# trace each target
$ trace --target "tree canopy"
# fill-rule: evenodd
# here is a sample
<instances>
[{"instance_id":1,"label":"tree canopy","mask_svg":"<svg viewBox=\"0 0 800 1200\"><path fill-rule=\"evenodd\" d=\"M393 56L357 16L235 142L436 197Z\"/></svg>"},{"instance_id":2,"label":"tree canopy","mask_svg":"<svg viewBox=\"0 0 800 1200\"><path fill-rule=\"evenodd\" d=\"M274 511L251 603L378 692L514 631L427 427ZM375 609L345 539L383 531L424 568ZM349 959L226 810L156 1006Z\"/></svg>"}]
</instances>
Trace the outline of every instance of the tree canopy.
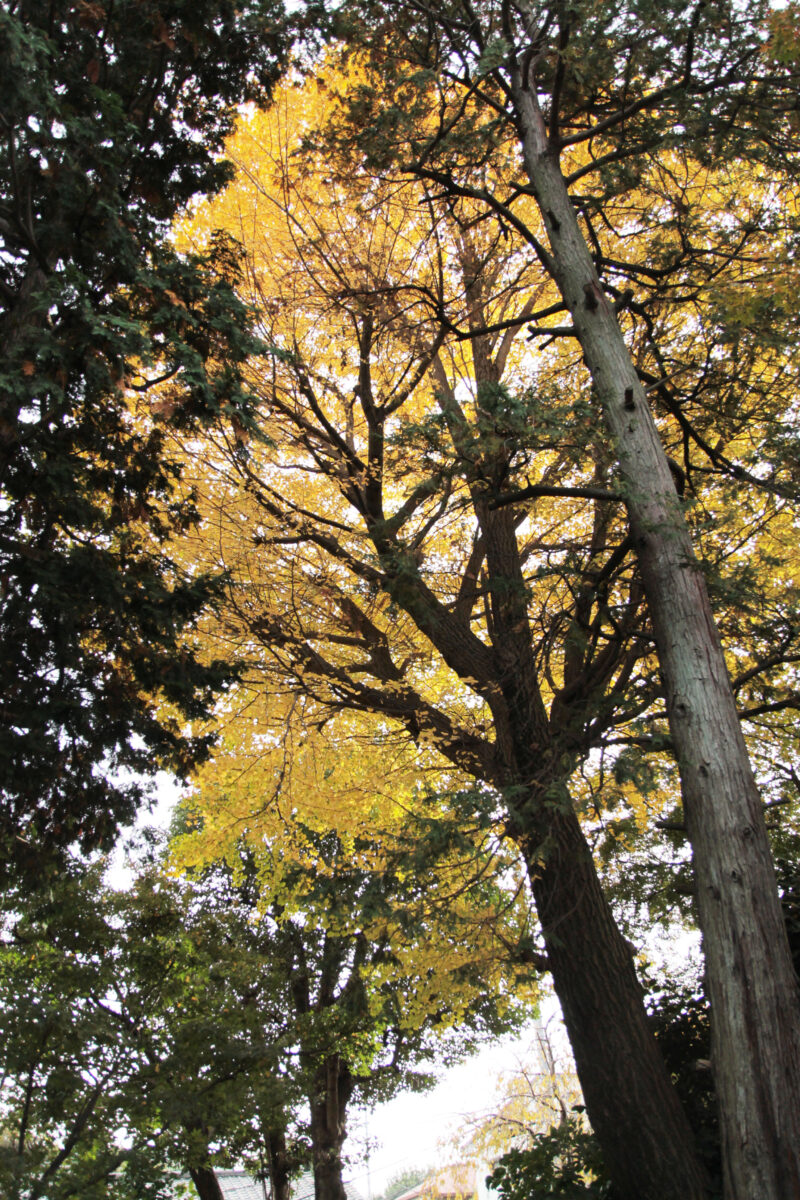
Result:
<instances>
[{"instance_id":1,"label":"tree canopy","mask_svg":"<svg viewBox=\"0 0 800 1200\"><path fill-rule=\"evenodd\" d=\"M541 230L528 228L528 243L557 289L593 385L595 418L611 436L663 679L672 741L680 771L688 831L692 842L699 914L704 934L723 1122L724 1161L730 1186L791 1195L800 1169L793 1155L798 1133L784 1115L798 1110L800 1041L796 984L781 919L761 803L741 731L705 584L639 367L623 328L613 290L614 264L604 262L602 225L585 224L586 192L603 202L609 166L626 163L613 191L628 192L648 159L679 144L706 162L711 153L764 167L792 185L790 116L795 94L793 51L770 42L769 10L721 5L680 13L631 4L623 12L594 6L518 8L512 5L411 4L355 7L350 41L369 44L373 73L359 93L344 139L368 160L436 181L449 195L471 195L511 225L516 196L533 196ZM474 191L468 163L488 159L503 137L519 158L523 185L504 204L491 189ZM571 152L587 148L591 162L574 167ZM416 97L405 117L396 97ZM778 44L791 30L791 21L778 26ZM383 136L369 139L377 123Z\"/></svg>"},{"instance_id":2,"label":"tree canopy","mask_svg":"<svg viewBox=\"0 0 800 1200\"><path fill-rule=\"evenodd\" d=\"M245 411L248 400L240 365L256 348L244 308L234 295L235 256L221 240L200 257L178 256L169 240L169 223L193 197L217 190L230 175L220 152L238 101L264 97L286 53L287 33L281 7L268 0L236 6L226 0L129 0L125 3L7 0L0 7L1 101L4 152L0 158L2 410L0 425L2 608L0 659L5 686L0 719L1 869L40 870L45 850L76 843L84 849L110 846L118 822L130 819L142 794L141 778L159 761L181 772L204 751L204 743L183 735L182 721L208 712L211 696L231 675L230 665L201 660L189 631L216 592L212 577L175 571L166 544L194 519L191 498L174 493L179 466L165 447L165 428ZM172 381L173 404L144 432L135 407L158 379Z\"/></svg>"},{"instance_id":3,"label":"tree canopy","mask_svg":"<svg viewBox=\"0 0 800 1200\"><path fill-rule=\"evenodd\" d=\"M624 1059L612 1050L613 1030L637 1028L640 1002L627 950L607 917L573 801L602 813L603 791L644 813L670 769L645 754L674 750L674 724L665 728L663 661L656 660L636 524L630 533L631 480L620 467L618 435L596 420L597 382L582 374L585 350L544 243L547 221L492 89L501 85L488 69L470 80L414 60L414 36L433 55L435 28L411 7L421 31L401 25L396 57L350 58L349 66L281 99L272 115L252 118L231 150L240 167L238 183L194 224L195 239L222 223L249 249L248 298L258 305L273 361L252 374L265 439L216 436L197 482L206 528L190 554L230 565L234 579L227 611L213 636L231 640L252 663L240 721L231 713L232 743L265 765L275 803L292 795L292 773L309 760L322 804L333 804L321 758L351 746L414 742L421 768L488 784L498 823L526 857L547 950L595 1126L611 1093L615 1100L600 1140L621 1137L620 1093L629 1096L631 1125L642 1136L645 1102L635 1089L604 1076ZM635 141L637 174L609 182L588 134L563 143L569 187L596 171L600 187L577 205L632 348L636 386L656 400L659 436L674 452L663 503L696 529L742 707L761 720L795 705L790 459L773 454L773 475L749 467L768 443L791 442L782 383L792 384L791 316L743 319L735 304L744 268L751 298L771 291L770 278L793 244L794 208L776 209L773 188L792 195L793 177L730 156L708 162L692 139L666 146L657 130L647 150ZM581 980L587 970L610 978L610 961L628 1001L610 1003L603 1065L596 1062L598 1011L582 1036ZM348 112L350 143L328 137L316 155L314 129L341 105ZM748 216L732 229L728 206L748 171ZM787 590L752 569L761 556L781 563ZM290 758L279 750L284 726L308 749ZM694 1190L701 1184L661 1171L658 1187ZM670 1100L661 1095L652 1127L663 1131ZM762 749L775 756L782 736L779 719ZM242 823L257 830L258 814L244 800ZM585 939L608 948L599 968ZM758 602L744 606L741 587L755 588ZM676 1114L676 1144L688 1138Z\"/></svg>"},{"instance_id":4,"label":"tree canopy","mask_svg":"<svg viewBox=\"0 0 800 1200\"><path fill-rule=\"evenodd\" d=\"M232 637L254 665L243 716L259 764L272 761L274 800L292 796L292 775L304 770L305 754L287 756L277 728L303 722L311 765L317 765L320 743L341 756L349 738L347 711L379 716L370 736L385 748L398 736L421 766L457 784L472 778L490 790L472 789L478 811L487 801L498 827L515 839L527 863L544 930L547 960L565 1009L580 1012L582 990L599 970L608 986L606 1016L594 1011L581 1036L587 1057L604 1060L595 1077L596 1097L618 1127L618 1096L627 1089L637 1125L642 1123L642 1097L600 1072L625 1070L623 1008L638 1027L651 1095L659 1085L681 1121L647 1030L629 949L613 925L566 785L580 759L615 729L617 699L637 717L659 686L641 631L645 615L603 443L588 427L583 396L568 396L557 422L549 406L554 387L520 377L518 332L531 302L518 285L527 265L501 231L476 220L472 206L440 204L422 186L386 187L367 174L343 186L336 204L324 157L296 183L282 168L292 158L274 131L284 112L300 111L297 97L271 117L274 127L253 139L265 154L263 183L253 157L246 160L242 186L221 202L235 206L229 229L258 231L253 278L277 353L261 385L265 440L219 439L197 486L205 516L205 553L220 557L234 573L230 607L213 636ZM552 485L562 509L521 514L489 503L513 470L538 455L540 469L572 480ZM266 724L255 726L249 696L267 691ZM338 782L320 770L314 784L332 799ZM215 804L208 786L224 758L200 782L205 806ZM202 544L186 551L202 562ZM467 333L444 341L452 326Z\"/></svg>"},{"instance_id":5,"label":"tree canopy","mask_svg":"<svg viewBox=\"0 0 800 1200\"><path fill-rule=\"evenodd\" d=\"M270 889L268 868L243 847L234 867L218 862L178 879L153 863L141 869L129 890L119 893L101 883L101 869L73 870L42 891L7 890L0 915L0 1068L0 1179L10 1200L106 1195L111 1182L121 1197L168 1195L169 1172L189 1173L203 1197L218 1197L213 1168L244 1161L255 1171L268 1171L276 1198L288 1200L290 1180L299 1167L313 1162L319 1198L342 1195L342 1152L349 1105L372 1105L402 1088L424 1088L436 1065L462 1055L483 1038L508 1029L533 1003L535 992L519 967L505 992L489 979L490 954L475 938L471 960L448 953L458 922L446 909L413 912L409 903L402 923L397 920L398 888L385 895L386 875L359 872L330 835L318 847L318 861L329 873L304 868L305 888L284 877L283 902Z\"/></svg>"},{"instance_id":6,"label":"tree canopy","mask_svg":"<svg viewBox=\"0 0 800 1200\"><path fill-rule=\"evenodd\" d=\"M236 963L206 922L204 939L181 928L183 913L174 890L146 883L125 898L103 888L97 869L60 876L52 888L39 892L7 890L4 895L0 947L0 1018L3 1027L0 1180L9 1200L60 1200L72 1196L103 1197L112 1185L118 1196L160 1198L171 1194L169 1175L176 1167L201 1168L208 1156L208 1126L216 1122L223 1137L234 1113L239 1124L242 1099L253 1088L243 1087L244 1069L264 1057L264 1050L255 1051L236 1009L224 1009L251 965L237 948Z\"/></svg>"},{"instance_id":7,"label":"tree canopy","mask_svg":"<svg viewBox=\"0 0 800 1200\"><path fill-rule=\"evenodd\" d=\"M263 98L285 54L286 28L271 7L132 3L1 7L0 20L22 71L6 79L9 138L0 229L7 243L0 329L9 373L3 422L3 655L15 684L2 724L6 874L32 869L39 848L105 846L142 791L128 771L161 762L198 775L173 861L243 913L235 938L265 937L266 957L294 964L293 1008L335 1030L347 1051L321 1055L296 1031L318 1146L320 1198L335 1200L345 1110L361 1068L379 1078L390 1045L425 1047L428 1029L469 1017L481 1029L480 983L502 1007L535 969L553 974L587 1106L616 1195L633 1200L700 1200L712 1186L644 1007L633 954L609 902L627 894L646 917L675 902L668 858L692 847L691 904L703 930L725 1187L730 1196L796 1197L800 1106L800 1008L767 834L784 858L795 852L798 589L796 574L797 11L727 3L517 6L507 0L350 0L332 18L340 41L275 93L271 109L242 108L227 167L219 155L238 100ZM649 878L663 893L653 903L635 889ZM196 1171L211 1148L200 1122Z\"/></svg>"}]
</instances>

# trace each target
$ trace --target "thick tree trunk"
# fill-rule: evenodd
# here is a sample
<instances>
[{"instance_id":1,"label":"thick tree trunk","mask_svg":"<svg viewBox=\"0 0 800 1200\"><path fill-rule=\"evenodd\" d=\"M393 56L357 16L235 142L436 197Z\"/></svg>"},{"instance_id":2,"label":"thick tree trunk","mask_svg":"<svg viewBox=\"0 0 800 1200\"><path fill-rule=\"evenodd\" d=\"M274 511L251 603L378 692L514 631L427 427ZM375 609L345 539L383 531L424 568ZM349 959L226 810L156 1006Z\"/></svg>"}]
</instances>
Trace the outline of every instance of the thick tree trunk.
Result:
<instances>
[{"instance_id":1,"label":"thick tree trunk","mask_svg":"<svg viewBox=\"0 0 800 1200\"><path fill-rule=\"evenodd\" d=\"M341 1153L346 1134L346 1105L352 1093L352 1083L347 1065L336 1055L331 1055L316 1074L314 1082L314 1090L310 1098L312 1146L315 1190L315 1200L346 1200L346 1193L342 1179L342 1164Z\"/></svg>"},{"instance_id":2,"label":"thick tree trunk","mask_svg":"<svg viewBox=\"0 0 800 1200\"><path fill-rule=\"evenodd\" d=\"M542 698L528 619L529 601L513 515L489 510L478 491L474 501L483 537L491 608L490 632L497 682L493 711L498 754L502 756L508 789L509 827L525 857L555 986L562 1007L589 1115L601 1144L618 1200L700 1200L707 1195L707 1178L696 1151L694 1138L646 1019L642 990L635 972L631 951L622 937L603 894L591 853L565 787L571 768L562 751L565 728L553 727ZM480 382L492 382L489 353L477 373Z\"/></svg>"},{"instance_id":3,"label":"thick tree trunk","mask_svg":"<svg viewBox=\"0 0 800 1200\"><path fill-rule=\"evenodd\" d=\"M703 578L694 554L663 447L614 311L603 292L543 122L533 90L516 81L515 98L526 168L548 231L556 281L571 314L618 455L625 496L665 684L670 727L681 774L687 823L692 843L713 1026L713 1062L720 1105L727 1200L796 1200L800 1195L800 1011L797 987L781 915L764 820Z\"/></svg>"},{"instance_id":4,"label":"thick tree trunk","mask_svg":"<svg viewBox=\"0 0 800 1200\"><path fill-rule=\"evenodd\" d=\"M574 812L566 811L551 818L543 862L535 852L525 856L545 941L556 994L559 998L589 1116L620 1200L700 1200L707 1195L707 1181L694 1151L694 1138L647 1021L630 948L620 933L601 888L588 845Z\"/></svg>"},{"instance_id":5,"label":"thick tree trunk","mask_svg":"<svg viewBox=\"0 0 800 1200\"><path fill-rule=\"evenodd\" d=\"M189 1172L200 1200L224 1200L223 1192L213 1170L207 1167L190 1168Z\"/></svg>"}]
</instances>

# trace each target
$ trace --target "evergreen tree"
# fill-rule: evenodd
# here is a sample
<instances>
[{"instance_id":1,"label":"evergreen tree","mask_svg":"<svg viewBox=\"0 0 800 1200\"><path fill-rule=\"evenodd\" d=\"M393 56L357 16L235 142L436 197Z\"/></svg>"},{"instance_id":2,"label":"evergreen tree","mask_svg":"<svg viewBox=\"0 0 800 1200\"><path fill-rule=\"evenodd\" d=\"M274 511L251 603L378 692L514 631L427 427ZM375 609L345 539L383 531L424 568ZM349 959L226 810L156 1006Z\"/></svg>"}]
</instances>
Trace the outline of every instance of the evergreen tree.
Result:
<instances>
[{"instance_id":1,"label":"evergreen tree","mask_svg":"<svg viewBox=\"0 0 800 1200\"><path fill-rule=\"evenodd\" d=\"M77 0L4 0L0 7L0 239L0 675L0 872L43 869L43 852L70 845L107 848L120 821L129 820L142 793L132 774L165 762L181 772L204 751L204 742L183 736L181 723L206 711L211 695L231 674L230 666L203 659L190 640L177 644L215 594L214 578L175 570L169 559L169 538L193 520L192 497L179 489L179 470L166 448L169 426L189 430L211 414L245 422L248 398L240 376L241 362L256 346L231 287L236 258L227 242L217 241L203 257L178 256L168 237L169 223L195 195L216 191L229 176L219 152L239 101L265 97L287 51L286 25L278 0ZM152 402L154 381L169 381L169 393ZM154 698L168 702L172 716L156 715Z\"/></svg>"}]
</instances>

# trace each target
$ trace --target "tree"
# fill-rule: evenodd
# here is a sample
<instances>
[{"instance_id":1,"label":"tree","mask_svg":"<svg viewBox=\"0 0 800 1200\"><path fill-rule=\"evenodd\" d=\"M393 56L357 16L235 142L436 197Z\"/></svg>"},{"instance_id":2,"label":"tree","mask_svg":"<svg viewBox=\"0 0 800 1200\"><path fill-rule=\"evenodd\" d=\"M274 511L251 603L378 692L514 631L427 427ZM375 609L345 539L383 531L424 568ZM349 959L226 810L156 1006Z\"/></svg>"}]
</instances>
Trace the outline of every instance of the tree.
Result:
<instances>
[{"instance_id":1,"label":"tree","mask_svg":"<svg viewBox=\"0 0 800 1200\"><path fill-rule=\"evenodd\" d=\"M380 1200L394 1200L424 1181L431 1171L429 1167L410 1167L396 1174L390 1179L381 1195Z\"/></svg>"},{"instance_id":2,"label":"tree","mask_svg":"<svg viewBox=\"0 0 800 1200\"><path fill-rule=\"evenodd\" d=\"M603 1166L596 1141L577 1118L568 1118L544 1133L537 1133L528 1149L511 1148L499 1161L487 1180L504 1200L521 1200L525 1196L535 1200L543 1200L547 1197L560 1197L564 1200L586 1200L613 1196L608 1179L604 1177Z\"/></svg>"},{"instance_id":3,"label":"tree","mask_svg":"<svg viewBox=\"0 0 800 1200\"><path fill-rule=\"evenodd\" d=\"M160 761L183 773L204 751L204 743L183 734L182 723L208 711L211 696L231 677L230 664L203 661L190 636L198 615L217 593L213 577L177 573L169 557L169 539L194 519L191 497L176 491L179 467L166 448L165 431L221 414L246 422L247 396L240 365L256 346L232 287L236 258L221 240L200 257L177 256L169 240L169 223L194 197L220 188L230 171L218 153L240 100L264 97L284 58L288 36L280 5L266 0L236 6L228 0L128 0L121 4L98 0L5 0L0 7L2 154L0 161L0 233L3 249L0 283L0 342L3 358L0 470L2 489L0 662L6 685L0 719L0 764L2 871L42 869L44 852L66 846L108 847L119 822L129 820L142 793L141 779ZM171 397L145 432L135 410L164 378L171 380Z\"/></svg>"},{"instance_id":4,"label":"tree","mask_svg":"<svg viewBox=\"0 0 800 1200\"><path fill-rule=\"evenodd\" d=\"M701 1195L702 1171L691 1153L691 1135L649 1031L631 953L610 915L567 783L581 762L652 708L660 693L643 603L604 436L591 422L590 398L574 380L573 353L557 355L540 374L529 370L519 332L552 314L554 298L507 227L492 226L468 197L450 201L423 185L386 180L366 169L337 176L331 156L305 157L302 172L290 173L300 141L340 85L335 78L279 101L269 119L254 118L231 151L242 167L239 183L193 224L194 237L222 223L249 245L252 296L260 305L263 335L276 347L270 371L253 370L269 452L257 438L213 436L195 480L204 517L203 537L185 543L192 562L225 562L233 580L226 614L209 634L227 640L248 663L247 684L227 708L228 740L201 778L202 809L212 843L232 828L257 836L274 818L313 808L318 820L376 829L368 801L378 790L425 811L432 797L468 795L461 819L487 818L519 847L531 879L550 970L564 1010L591 1118L613 1162L622 1195ZM553 506L526 511L495 503L521 473L535 469L542 482L529 495L553 497ZM415 775L429 782L419 791L409 781Z\"/></svg>"},{"instance_id":5,"label":"tree","mask_svg":"<svg viewBox=\"0 0 800 1200\"><path fill-rule=\"evenodd\" d=\"M176 1169L190 1173L202 1196L220 1196L212 1168L217 1156L233 1157L260 1145L263 1130L286 1125L285 1111L296 1097L277 1069L286 1048L282 1025L267 1021L267 994L275 970L240 939L234 942L235 922L194 910L185 889L151 871L140 877L131 893L116 893L102 886L100 869L64 873L45 891L9 891L4 898L0 950L0 1021L3 1031L0 1121L3 1133L0 1179L9 1200L58 1200L79 1194L88 1198L107 1196L160 1198L172 1194L171 1176ZM242 998L250 989L261 994L263 1010L257 1025Z\"/></svg>"},{"instance_id":6,"label":"tree","mask_svg":"<svg viewBox=\"0 0 800 1200\"><path fill-rule=\"evenodd\" d=\"M152 1130L138 1120L142 1063L130 1041L100 1002L114 984L114 936L100 911L83 904L92 888L79 889L73 879L60 881L55 893L24 897L5 895L0 950L0 1025L2 1029L2 1087L0 1091L0 1184L9 1200L106 1195L111 1178L120 1197L163 1197L164 1172L153 1153Z\"/></svg>"},{"instance_id":7,"label":"tree","mask_svg":"<svg viewBox=\"0 0 800 1200\"><path fill-rule=\"evenodd\" d=\"M378 138L360 142L376 162L395 152L402 172L432 180L451 196L469 195L508 225L520 225L516 202L534 199L541 227L526 222L524 235L558 294L592 381L594 405L611 438L663 675L672 742L680 766L685 810L692 844L714 1019L714 1052L721 1104L726 1187L730 1195L797 1196L800 1185L796 1115L800 1109L800 1031L796 983L782 925L763 814L706 588L647 393L670 383L657 369L649 390L619 323L621 309L653 320L653 310L617 288L629 268L606 253L599 230L610 197L634 189L650 158L679 148L702 163L715 153L754 161L777 173L780 153L792 137L788 122L795 78L765 51L766 10L702 4L691 10L642 7L543 6L419 4L412 1L387 8L355 5L358 41L368 13L375 23L374 56L381 91L365 86L356 100L358 130L377 128L365 115L377 115ZM470 181L469 170L509 139L516 143L527 181L522 186L511 173L503 194ZM417 84L416 137L388 97ZM638 290L646 290L647 269L632 275ZM684 247L683 263L697 255L690 240ZM772 128L766 128L765 111L778 114Z\"/></svg>"},{"instance_id":8,"label":"tree","mask_svg":"<svg viewBox=\"0 0 800 1200\"><path fill-rule=\"evenodd\" d=\"M488 1036L506 1032L524 1018L534 998L529 966L509 969L505 944L498 965L498 940L519 938L513 895L494 881L495 871L477 846L471 845L470 878L454 877L459 863L445 840L425 850L412 840L412 850L386 847L378 866L358 839L347 847L336 832L316 833L296 820L293 833L303 835L303 856L294 853L289 840L243 841L229 848L229 862L204 863L203 845L190 835L175 849L179 859L190 864L204 908L238 915L236 946L269 962L279 986L264 997L250 993L242 998L255 1019L278 1012L287 1049L281 1068L308 1103L308 1131L317 1200L343 1200L342 1165L348 1112L353 1103L370 1106L395 1094L401 1088L420 1090L432 1081L431 1067L463 1056Z\"/></svg>"},{"instance_id":9,"label":"tree","mask_svg":"<svg viewBox=\"0 0 800 1200\"><path fill-rule=\"evenodd\" d=\"M395 927L391 939L381 874L358 872L328 839L318 858L331 872L282 880L282 901L269 891L268 861L257 872L254 857L243 849L235 871L218 862L189 879L166 875L155 862L144 867L127 893L105 888L99 868L63 873L44 891L10 889L4 898L0 934L0 1079L0 1182L9 1200L59 1200L78 1193L90 1200L114 1187L115 1195L160 1198L174 1169L190 1175L201 1200L220 1200L215 1168L243 1161L255 1171L268 1171L275 1196L288 1198L291 1178L298 1168L313 1160L318 1197L342 1196L341 1170L348 1104L387 1097L399 1087L424 1087L432 1064L464 1053L479 1039L518 1020L525 1003L487 990L486 956L478 940L456 966L440 951L452 919L428 917L427 935L438 940L440 955L413 953L421 931L407 910L403 937ZM408 987L420 994L406 1005Z\"/></svg>"},{"instance_id":10,"label":"tree","mask_svg":"<svg viewBox=\"0 0 800 1200\"><path fill-rule=\"evenodd\" d=\"M140 870L132 891L114 900L122 919L120 944L129 987L125 1002L116 1006L117 1020L145 1046L151 1074L146 1104L163 1129L162 1150L190 1176L201 1200L221 1200L222 1193L214 1168L244 1161L256 1172L269 1166L274 1195L288 1198L291 1175L306 1161L306 1147L298 1126L302 1091L291 1068L296 1031L284 1008L285 963L269 938L253 936L253 912L229 902L210 878L192 885L185 880L168 877L157 860Z\"/></svg>"},{"instance_id":11,"label":"tree","mask_svg":"<svg viewBox=\"0 0 800 1200\"><path fill-rule=\"evenodd\" d=\"M474 1161L479 1170L491 1169L487 1181L503 1197L530 1195L535 1198L553 1195L577 1198L612 1194L599 1146L584 1117L580 1088L572 1065L557 1046L551 1021L537 1028L535 1039L515 1069L499 1076L495 1093L482 1111L467 1119L457 1133L453 1148L459 1159Z\"/></svg>"},{"instance_id":12,"label":"tree","mask_svg":"<svg viewBox=\"0 0 800 1200\"><path fill-rule=\"evenodd\" d=\"M460 1161L470 1160L481 1166L496 1163L509 1149L527 1149L537 1135L548 1132L554 1125L572 1120L581 1123L575 1112L582 1109L582 1097L573 1065L558 1047L553 1034L552 1022L536 1027L535 1038L513 1071L504 1072L497 1078L494 1094L479 1113L464 1121L454 1140L453 1150Z\"/></svg>"},{"instance_id":13,"label":"tree","mask_svg":"<svg viewBox=\"0 0 800 1200\"><path fill-rule=\"evenodd\" d=\"M614 1196L597 1137L586 1127L580 1104L573 1104L574 1084L568 1074L557 1078L546 1053L545 1089L541 1089L540 1076L525 1067L507 1084L498 1109L463 1132L464 1140L493 1164L489 1184L504 1198L558 1196L574 1198ZM710 1196L722 1196L719 1131L710 1065L709 1011L705 999L687 982L661 979L648 998L649 1017L682 1102L690 1118L711 1181ZM543 1111L549 1121L542 1126Z\"/></svg>"}]
</instances>

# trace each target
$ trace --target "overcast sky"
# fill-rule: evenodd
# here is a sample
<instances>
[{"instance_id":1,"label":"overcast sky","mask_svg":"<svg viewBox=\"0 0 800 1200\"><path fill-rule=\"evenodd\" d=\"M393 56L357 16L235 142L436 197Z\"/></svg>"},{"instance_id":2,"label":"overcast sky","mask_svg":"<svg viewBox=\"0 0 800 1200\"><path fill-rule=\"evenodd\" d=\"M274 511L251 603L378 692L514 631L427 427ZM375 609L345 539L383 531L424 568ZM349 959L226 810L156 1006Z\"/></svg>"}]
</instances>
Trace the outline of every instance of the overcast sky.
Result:
<instances>
[{"instance_id":1,"label":"overcast sky","mask_svg":"<svg viewBox=\"0 0 800 1200\"><path fill-rule=\"evenodd\" d=\"M354 1162L344 1174L359 1187L366 1200L380 1194L390 1180L405 1170L418 1166L441 1167L453 1161L453 1150L448 1146L454 1132L466 1117L491 1110L499 1075L516 1067L524 1058L534 1039L534 1030L532 1026L514 1038L507 1038L448 1071L433 1091L422 1094L403 1094L377 1108L365 1119L363 1113L355 1114L349 1131L348 1148L353 1153L364 1144L366 1130L371 1143L376 1143L369 1156L368 1166L364 1161Z\"/></svg>"}]
</instances>

